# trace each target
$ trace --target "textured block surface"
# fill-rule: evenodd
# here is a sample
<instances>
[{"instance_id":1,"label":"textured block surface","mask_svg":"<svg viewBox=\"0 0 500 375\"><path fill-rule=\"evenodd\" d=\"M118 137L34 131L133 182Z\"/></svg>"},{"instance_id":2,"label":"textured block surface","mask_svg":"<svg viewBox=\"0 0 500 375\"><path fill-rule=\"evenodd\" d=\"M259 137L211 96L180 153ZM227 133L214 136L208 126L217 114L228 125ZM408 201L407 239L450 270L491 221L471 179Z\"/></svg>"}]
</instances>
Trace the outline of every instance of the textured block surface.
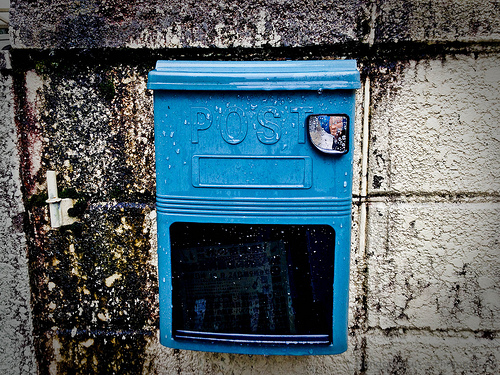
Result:
<instances>
[{"instance_id":1,"label":"textured block surface","mask_svg":"<svg viewBox=\"0 0 500 375\"><path fill-rule=\"evenodd\" d=\"M373 87L371 120L368 188L371 193L407 193L424 194L459 193L492 194L500 191L500 100L498 89L500 82L500 59L496 56L481 55L477 57L467 56L450 56L443 60L429 60L400 62L390 69L380 67Z\"/></svg>"},{"instance_id":2,"label":"textured block surface","mask_svg":"<svg viewBox=\"0 0 500 375\"><path fill-rule=\"evenodd\" d=\"M500 252L500 203L374 203L369 206L368 233L368 326L384 329L397 328L412 328L440 330L498 331L500 327L498 317L500 313L500 266L498 259Z\"/></svg>"},{"instance_id":3,"label":"textured block surface","mask_svg":"<svg viewBox=\"0 0 500 375\"><path fill-rule=\"evenodd\" d=\"M432 42L452 42L456 41L465 42L496 41L500 40L500 11L498 2L494 1L468 0L436 0L432 1L418 0L406 0L402 1L377 1L377 14L375 32L375 42L391 42L414 41L427 43Z\"/></svg>"},{"instance_id":4,"label":"textured block surface","mask_svg":"<svg viewBox=\"0 0 500 375\"><path fill-rule=\"evenodd\" d=\"M410 331L405 334L395 332L387 335L376 333L367 336L366 342L367 348L366 357L367 375L382 374L406 374L410 375L429 374L484 374L492 375L497 374L500 369L499 365L500 357L500 346L498 340L476 337L470 334L444 335L439 333L431 334L424 332L414 332Z\"/></svg>"},{"instance_id":5,"label":"textured block surface","mask_svg":"<svg viewBox=\"0 0 500 375\"><path fill-rule=\"evenodd\" d=\"M25 80L28 93L23 104L27 114L20 128L27 145L25 158L31 164L27 167L31 182L28 194L38 193L45 182L45 169L54 170L58 173L59 189L74 188L94 200L107 200L111 198L130 201L152 202L154 198L155 184L152 93L146 89L147 69L109 66L77 69L52 63L39 62L35 70L27 71Z\"/></svg>"},{"instance_id":6,"label":"textured block surface","mask_svg":"<svg viewBox=\"0 0 500 375\"><path fill-rule=\"evenodd\" d=\"M364 30L360 25L366 24L365 1L349 0L330 2L297 0L291 1L218 1L212 0L192 1L137 1L123 2L94 0L83 3L75 1L59 0L51 3L51 7L40 7L39 4L13 0L11 6L15 10L11 17L11 30L14 48L91 48L114 47L147 48L212 47L224 48L231 47L300 46L356 41L361 38Z\"/></svg>"},{"instance_id":7,"label":"textured block surface","mask_svg":"<svg viewBox=\"0 0 500 375\"><path fill-rule=\"evenodd\" d=\"M35 373L36 365L33 349L32 324L30 301L30 290L28 270L26 237L23 231L24 215L24 208L22 204L21 181L19 174L19 157L16 128L14 122L13 99L13 82L8 71L2 70L9 67L9 54L5 51L0 51L0 120L0 290L0 371L4 374Z\"/></svg>"}]
</instances>

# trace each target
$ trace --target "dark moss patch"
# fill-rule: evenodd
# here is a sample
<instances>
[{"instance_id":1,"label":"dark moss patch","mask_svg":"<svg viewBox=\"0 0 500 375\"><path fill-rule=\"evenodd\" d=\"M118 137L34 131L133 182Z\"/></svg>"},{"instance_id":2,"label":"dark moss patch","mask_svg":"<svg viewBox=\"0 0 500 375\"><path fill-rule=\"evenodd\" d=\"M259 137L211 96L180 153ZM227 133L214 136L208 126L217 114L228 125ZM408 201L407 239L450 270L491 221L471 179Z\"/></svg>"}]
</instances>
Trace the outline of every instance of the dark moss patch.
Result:
<instances>
[{"instance_id":1,"label":"dark moss patch","mask_svg":"<svg viewBox=\"0 0 500 375\"><path fill-rule=\"evenodd\" d=\"M40 192L42 193L35 194L28 198L27 203L26 205L27 209L31 209L35 207L43 207L47 205L46 201L48 198L47 192Z\"/></svg>"},{"instance_id":2,"label":"dark moss patch","mask_svg":"<svg viewBox=\"0 0 500 375\"><path fill-rule=\"evenodd\" d=\"M49 74L50 72L57 71L57 70L59 66L59 62L55 60L47 59L43 60L39 60L35 62L35 70L38 74L43 75Z\"/></svg>"},{"instance_id":3,"label":"dark moss patch","mask_svg":"<svg viewBox=\"0 0 500 375\"><path fill-rule=\"evenodd\" d=\"M73 207L68 209L68 215L71 217L82 217L82 216L85 212L88 206L88 203L86 199L80 199L75 202L75 203Z\"/></svg>"},{"instance_id":4,"label":"dark moss patch","mask_svg":"<svg viewBox=\"0 0 500 375\"><path fill-rule=\"evenodd\" d=\"M112 78L106 78L98 85L100 93L105 100L110 101L115 97L116 93L115 85Z\"/></svg>"},{"instance_id":5,"label":"dark moss patch","mask_svg":"<svg viewBox=\"0 0 500 375\"><path fill-rule=\"evenodd\" d=\"M379 189L381 186L384 179L382 176L374 175L373 178L373 188L375 189Z\"/></svg>"},{"instance_id":6,"label":"dark moss patch","mask_svg":"<svg viewBox=\"0 0 500 375\"><path fill-rule=\"evenodd\" d=\"M76 188L71 187L69 188L64 188L59 194L59 198L70 198L76 200L72 208L68 209L68 215L71 217L77 217L82 218L87 208L89 203L89 199L88 194L83 193L79 192Z\"/></svg>"},{"instance_id":7,"label":"dark moss patch","mask_svg":"<svg viewBox=\"0 0 500 375\"><path fill-rule=\"evenodd\" d=\"M114 186L110 189L109 196L112 199L117 199L125 197L126 193L124 189L119 187L120 186Z\"/></svg>"},{"instance_id":8,"label":"dark moss patch","mask_svg":"<svg viewBox=\"0 0 500 375\"><path fill-rule=\"evenodd\" d=\"M481 335L482 338L493 340L494 339L497 337L497 333L493 331L483 331Z\"/></svg>"},{"instance_id":9,"label":"dark moss patch","mask_svg":"<svg viewBox=\"0 0 500 375\"><path fill-rule=\"evenodd\" d=\"M68 198L77 199L82 198L82 194L78 192L75 188L71 187L72 188L66 188L59 192L59 197L62 198Z\"/></svg>"},{"instance_id":10,"label":"dark moss patch","mask_svg":"<svg viewBox=\"0 0 500 375\"><path fill-rule=\"evenodd\" d=\"M44 61L39 61L35 62L35 71L39 74L43 74L47 72L46 65Z\"/></svg>"}]
</instances>

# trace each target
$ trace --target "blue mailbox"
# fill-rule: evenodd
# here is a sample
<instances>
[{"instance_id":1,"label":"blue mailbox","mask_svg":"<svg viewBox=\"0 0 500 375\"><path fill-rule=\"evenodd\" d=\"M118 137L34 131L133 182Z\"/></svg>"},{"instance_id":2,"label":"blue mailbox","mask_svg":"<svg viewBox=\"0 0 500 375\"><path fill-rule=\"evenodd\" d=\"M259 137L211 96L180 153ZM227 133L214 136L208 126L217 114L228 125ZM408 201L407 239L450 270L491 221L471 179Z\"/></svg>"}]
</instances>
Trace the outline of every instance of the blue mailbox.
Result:
<instances>
[{"instance_id":1,"label":"blue mailbox","mask_svg":"<svg viewBox=\"0 0 500 375\"><path fill-rule=\"evenodd\" d=\"M221 62L183 61L158 61L155 69L149 73L148 88L154 90L160 319L161 344L171 348L232 353L297 355L341 353L346 350L349 276L355 90L361 86L355 60L333 61Z\"/></svg>"}]
</instances>

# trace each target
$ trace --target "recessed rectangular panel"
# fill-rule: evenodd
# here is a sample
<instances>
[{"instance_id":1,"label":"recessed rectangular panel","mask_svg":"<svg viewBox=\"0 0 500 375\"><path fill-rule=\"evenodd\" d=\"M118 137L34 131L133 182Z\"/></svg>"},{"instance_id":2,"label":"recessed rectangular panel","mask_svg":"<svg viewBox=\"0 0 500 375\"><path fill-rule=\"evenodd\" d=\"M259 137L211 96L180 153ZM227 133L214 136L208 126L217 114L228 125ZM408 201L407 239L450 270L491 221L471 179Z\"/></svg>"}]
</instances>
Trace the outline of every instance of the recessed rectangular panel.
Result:
<instances>
[{"instance_id":1,"label":"recessed rectangular panel","mask_svg":"<svg viewBox=\"0 0 500 375\"><path fill-rule=\"evenodd\" d=\"M310 188L312 183L312 160L308 157L281 157L219 156L193 156L192 161L192 182L194 187L254 188Z\"/></svg>"}]
</instances>

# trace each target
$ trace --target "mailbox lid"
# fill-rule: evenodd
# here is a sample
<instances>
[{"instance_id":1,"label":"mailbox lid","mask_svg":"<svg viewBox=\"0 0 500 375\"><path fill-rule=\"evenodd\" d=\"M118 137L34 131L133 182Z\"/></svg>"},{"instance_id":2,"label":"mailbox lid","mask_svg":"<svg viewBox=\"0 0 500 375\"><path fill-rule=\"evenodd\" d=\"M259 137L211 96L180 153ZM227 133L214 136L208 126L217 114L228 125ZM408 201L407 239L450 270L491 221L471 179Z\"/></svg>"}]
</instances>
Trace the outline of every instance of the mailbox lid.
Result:
<instances>
[{"instance_id":1,"label":"mailbox lid","mask_svg":"<svg viewBox=\"0 0 500 375\"><path fill-rule=\"evenodd\" d=\"M171 61L159 60L156 65L156 69L150 72L148 78L148 88L155 90L322 90L355 89L360 88L360 77L355 60L320 60L298 61L252 61L248 62L236 61Z\"/></svg>"}]
</instances>

